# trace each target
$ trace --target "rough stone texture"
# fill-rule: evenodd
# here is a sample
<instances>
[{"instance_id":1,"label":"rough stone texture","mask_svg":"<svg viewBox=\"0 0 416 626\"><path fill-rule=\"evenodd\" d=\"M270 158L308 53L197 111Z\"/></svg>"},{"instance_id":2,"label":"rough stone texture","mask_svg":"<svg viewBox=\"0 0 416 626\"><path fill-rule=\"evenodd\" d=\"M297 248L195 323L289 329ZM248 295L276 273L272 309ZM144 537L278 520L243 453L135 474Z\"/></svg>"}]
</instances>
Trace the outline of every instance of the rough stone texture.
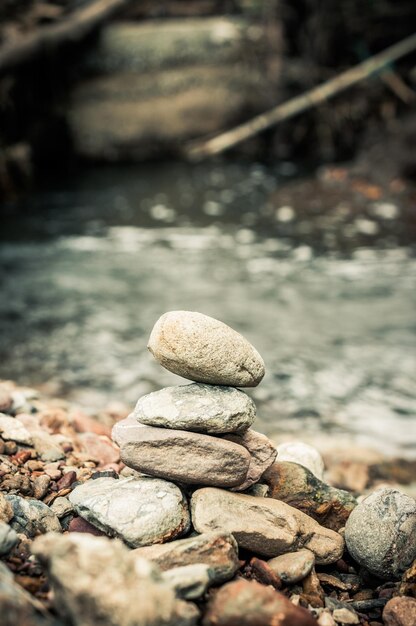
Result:
<instances>
[{"instance_id":1,"label":"rough stone texture","mask_svg":"<svg viewBox=\"0 0 416 626\"><path fill-rule=\"evenodd\" d=\"M18 538L16 531L4 522L0 522L0 556L7 555L17 542Z\"/></svg>"},{"instance_id":2,"label":"rough stone texture","mask_svg":"<svg viewBox=\"0 0 416 626\"><path fill-rule=\"evenodd\" d=\"M40 430L32 434L33 444L38 455L44 462L54 462L65 458L65 455L62 449L58 444L54 437L46 432Z\"/></svg>"},{"instance_id":3,"label":"rough stone texture","mask_svg":"<svg viewBox=\"0 0 416 626\"><path fill-rule=\"evenodd\" d=\"M350 515L345 528L345 538L348 550L352 557L361 565L376 575L383 579L398 578L408 568L416 557L416 503L414 499L394 489L387 488L375 491L361 502Z\"/></svg>"},{"instance_id":4,"label":"rough stone texture","mask_svg":"<svg viewBox=\"0 0 416 626\"><path fill-rule=\"evenodd\" d=\"M13 518L14 514L13 507L12 505L3 493L0 492L0 521L7 523Z\"/></svg>"},{"instance_id":5,"label":"rough stone texture","mask_svg":"<svg viewBox=\"0 0 416 626\"><path fill-rule=\"evenodd\" d=\"M286 462L275 462L266 472L261 479L270 486L269 497L283 501L311 516L323 526L337 531L344 526L351 512L357 504L356 499L348 492L329 486L321 481L305 467L296 463Z\"/></svg>"},{"instance_id":6,"label":"rough stone texture","mask_svg":"<svg viewBox=\"0 0 416 626\"><path fill-rule=\"evenodd\" d=\"M209 566L211 581L219 583L231 579L239 567L238 548L235 538L230 533L219 531L205 533L185 539L177 540L161 545L157 545L136 549L134 553L157 564L160 569L164 571L181 566L202 563Z\"/></svg>"},{"instance_id":7,"label":"rough stone texture","mask_svg":"<svg viewBox=\"0 0 416 626\"><path fill-rule=\"evenodd\" d=\"M168 370L185 378L208 384L248 387L257 386L265 374L264 361L251 344L241 335L220 321L197 312L183 311L172 311L165 314L156 322L149 340L148 348L158 362Z\"/></svg>"},{"instance_id":8,"label":"rough stone texture","mask_svg":"<svg viewBox=\"0 0 416 626\"><path fill-rule=\"evenodd\" d=\"M139 422L133 413L131 413L125 418L117 422L113 427L111 432L111 436L114 442L120 447L129 442L133 439L134 441L135 434L137 431L138 427L146 427Z\"/></svg>"},{"instance_id":9,"label":"rough stone texture","mask_svg":"<svg viewBox=\"0 0 416 626\"><path fill-rule=\"evenodd\" d=\"M70 501L65 497L57 497L53 502L50 507L51 509L57 516L60 519L74 511L74 507Z\"/></svg>"},{"instance_id":10,"label":"rough stone texture","mask_svg":"<svg viewBox=\"0 0 416 626\"><path fill-rule=\"evenodd\" d=\"M316 476L319 480L323 480L324 468L324 462L320 454L317 449L310 445L299 441L292 441L283 443L277 446L277 450L279 461L287 461L299 464L305 467Z\"/></svg>"},{"instance_id":11,"label":"rough stone texture","mask_svg":"<svg viewBox=\"0 0 416 626\"><path fill-rule=\"evenodd\" d=\"M21 422L9 416L0 413L0 434L3 440L9 440L14 441L17 443L28 445L32 445L32 437L30 433L21 423Z\"/></svg>"},{"instance_id":12,"label":"rough stone texture","mask_svg":"<svg viewBox=\"0 0 416 626\"><path fill-rule=\"evenodd\" d=\"M184 496L177 486L162 480L149 478L127 479L99 478L88 481L74 489L68 497L80 516L105 533L123 539L130 547L135 547L168 541L188 531L190 522L189 513Z\"/></svg>"},{"instance_id":13,"label":"rough stone texture","mask_svg":"<svg viewBox=\"0 0 416 626\"><path fill-rule=\"evenodd\" d=\"M55 608L59 615L71 623L86 626L144 626L191 626L197 623L198 612L195 606L177 599L172 589L162 581L160 575L153 565L142 559L132 559L129 552L120 541L83 534L74 534L58 536L52 534L35 540L32 550L39 560L47 566L54 595Z\"/></svg>"},{"instance_id":14,"label":"rough stone texture","mask_svg":"<svg viewBox=\"0 0 416 626\"><path fill-rule=\"evenodd\" d=\"M213 434L241 432L247 430L254 421L256 414L256 409L253 401L243 392L232 387L207 385L199 383L174 387L168 387L144 396L137 403L134 414L139 421L147 425Z\"/></svg>"},{"instance_id":15,"label":"rough stone texture","mask_svg":"<svg viewBox=\"0 0 416 626\"><path fill-rule=\"evenodd\" d=\"M389 600L384 608L382 616L385 626L414 626L416 623L416 599L411 597L396 597Z\"/></svg>"},{"instance_id":16,"label":"rough stone texture","mask_svg":"<svg viewBox=\"0 0 416 626\"><path fill-rule=\"evenodd\" d=\"M345 608L334 609L333 614L334 620L338 623L349 625L353 625L360 624L360 619L358 615L353 611Z\"/></svg>"},{"instance_id":17,"label":"rough stone texture","mask_svg":"<svg viewBox=\"0 0 416 626\"><path fill-rule=\"evenodd\" d=\"M124 429L123 441L121 445L120 454L121 460L130 467L143 473L189 484L198 484L231 487L241 485L246 477L251 459L250 455L244 447L234 443L220 438L192 432L146 426L137 426ZM116 433L117 441L122 440Z\"/></svg>"},{"instance_id":18,"label":"rough stone texture","mask_svg":"<svg viewBox=\"0 0 416 626\"><path fill-rule=\"evenodd\" d=\"M174 589L178 597L189 600L196 599L203 595L211 582L209 570L209 566L201 563L188 565L168 570L162 574L162 578L168 585Z\"/></svg>"},{"instance_id":19,"label":"rough stone texture","mask_svg":"<svg viewBox=\"0 0 416 626\"><path fill-rule=\"evenodd\" d=\"M282 581L288 584L292 584L304 579L311 571L315 563L315 556L310 550L305 549L281 555L268 561L268 564L273 571L277 574Z\"/></svg>"},{"instance_id":20,"label":"rough stone texture","mask_svg":"<svg viewBox=\"0 0 416 626\"><path fill-rule=\"evenodd\" d=\"M315 554L316 562L320 564L333 563L342 556L344 544L342 537L337 533L321 526L310 517L282 502L266 498L260 498L243 494L238 494L214 488L204 488L198 490L193 494L191 502L192 519L195 529L199 532L218 530L231 532L240 546L260 555L273 557L302 548L307 548Z\"/></svg>"},{"instance_id":21,"label":"rough stone texture","mask_svg":"<svg viewBox=\"0 0 416 626\"><path fill-rule=\"evenodd\" d=\"M119 460L119 451L107 436L103 435L100 436L95 433L88 432L79 434L77 438L81 445L81 451L89 456L89 458L98 462L98 466L101 467L113 463L117 463Z\"/></svg>"},{"instance_id":22,"label":"rough stone texture","mask_svg":"<svg viewBox=\"0 0 416 626\"><path fill-rule=\"evenodd\" d=\"M25 499L17 495L8 495L4 497L11 505L13 509L13 516L10 521L10 526L18 533L22 533L30 537L49 532L62 532L61 526L57 517L49 507L41 501L30 499Z\"/></svg>"},{"instance_id":23,"label":"rough stone texture","mask_svg":"<svg viewBox=\"0 0 416 626\"><path fill-rule=\"evenodd\" d=\"M249 488L260 480L265 471L272 465L275 460L277 453L274 445L266 436L251 429L240 435L235 434L223 437L246 448L250 454L251 458L249 468L244 483L235 488L236 491L242 491Z\"/></svg>"},{"instance_id":24,"label":"rough stone texture","mask_svg":"<svg viewBox=\"0 0 416 626\"><path fill-rule=\"evenodd\" d=\"M306 609L295 605L285 596L271 587L262 585L255 581L250 581L241 579L225 584L212 598L208 605L206 614L202 622L203 626L316 626L316 621Z\"/></svg>"}]
</instances>

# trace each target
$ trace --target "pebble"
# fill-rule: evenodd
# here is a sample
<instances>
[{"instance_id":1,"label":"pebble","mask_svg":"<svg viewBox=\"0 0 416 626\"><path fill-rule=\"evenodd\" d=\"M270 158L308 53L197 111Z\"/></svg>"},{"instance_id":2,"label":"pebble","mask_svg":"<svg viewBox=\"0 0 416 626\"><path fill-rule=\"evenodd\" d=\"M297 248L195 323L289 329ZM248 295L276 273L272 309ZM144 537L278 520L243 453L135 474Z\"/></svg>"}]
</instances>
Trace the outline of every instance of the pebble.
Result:
<instances>
[{"instance_id":1,"label":"pebble","mask_svg":"<svg viewBox=\"0 0 416 626\"><path fill-rule=\"evenodd\" d=\"M22 533L29 537L34 537L40 533L55 532L61 532L62 530L58 518L48 506L40 501L32 499L25 499L16 495L8 495L4 497L11 505L13 509L13 516L10 521L10 526L18 533Z\"/></svg>"},{"instance_id":2,"label":"pebble","mask_svg":"<svg viewBox=\"0 0 416 626\"><path fill-rule=\"evenodd\" d=\"M118 449L107 436L88 432L79 434L77 438L81 446L81 451L88 456L89 459L97 462L99 467L114 463L118 463L120 456Z\"/></svg>"},{"instance_id":3,"label":"pebble","mask_svg":"<svg viewBox=\"0 0 416 626\"><path fill-rule=\"evenodd\" d=\"M255 553L269 557L273 557L302 548L307 548L313 552L317 563L326 564L335 562L342 556L344 544L342 537L337 533L321 526L311 518L283 502L270 499L234 493L214 488L203 488L194 492L191 499L192 523L198 532L221 530L231 532L237 541L238 545Z\"/></svg>"},{"instance_id":4,"label":"pebble","mask_svg":"<svg viewBox=\"0 0 416 626\"><path fill-rule=\"evenodd\" d=\"M277 452L273 443L266 436L251 429L242 434L227 435L223 438L240 445L247 449L250 454L251 458L246 478L242 484L232 490L242 491L247 489L259 481L266 470L272 465L275 460Z\"/></svg>"},{"instance_id":5,"label":"pebble","mask_svg":"<svg viewBox=\"0 0 416 626\"><path fill-rule=\"evenodd\" d=\"M394 489L385 488L376 491L360 502L351 514L346 524L345 531L345 538L348 550L352 557L362 566L377 576L384 579L392 578L397 579L411 564L416 557L416 503L414 499Z\"/></svg>"},{"instance_id":6,"label":"pebble","mask_svg":"<svg viewBox=\"0 0 416 626\"><path fill-rule=\"evenodd\" d=\"M321 481L305 467L296 463L277 461L265 473L261 479L270 486L269 497L285 502L311 516L323 526L336 531L345 526L346 521L357 504L356 499L349 492L334 488Z\"/></svg>"},{"instance_id":7,"label":"pebble","mask_svg":"<svg viewBox=\"0 0 416 626\"><path fill-rule=\"evenodd\" d=\"M6 413L10 411L12 407L13 403L13 398L11 394L6 388L2 387L0 387L0 413Z\"/></svg>"},{"instance_id":8,"label":"pebble","mask_svg":"<svg viewBox=\"0 0 416 626\"><path fill-rule=\"evenodd\" d=\"M148 348L158 362L168 370L185 378L199 382L217 385L227 385L237 387L256 387L264 376L265 371L263 359L249 342L241 335L220 321L197 312L183 311L172 311L164 314L156 323L149 339Z\"/></svg>"},{"instance_id":9,"label":"pebble","mask_svg":"<svg viewBox=\"0 0 416 626\"><path fill-rule=\"evenodd\" d=\"M138 401L133 414L141 423L152 426L185 430L210 434L232 433L246 431L254 421L256 414L256 408L253 401L243 392L232 387L209 385L198 383L173 387L168 387L144 396Z\"/></svg>"},{"instance_id":10,"label":"pebble","mask_svg":"<svg viewBox=\"0 0 416 626\"><path fill-rule=\"evenodd\" d=\"M152 561L163 571L182 566L202 563L209 567L211 581L218 583L231 579L239 568L238 549L237 543L232 534L221 531L215 531L193 536L185 539L181 539L164 544L160 544L136 549L134 553L141 557Z\"/></svg>"},{"instance_id":11,"label":"pebble","mask_svg":"<svg viewBox=\"0 0 416 626\"><path fill-rule=\"evenodd\" d=\"M293 584L304 579L311 571L315 563L315 556L310 550L305 549L290 553L283 554L268 561L268 565L279 577L284 583Z\"/></svg>"},{"instance_id":12,"label":"pebble","mask_svg":"<svg viewBox=\"0 0 416 626\"><path fill-rule=\"evenodd\" d=\"M415 626L416 622L416 599L411 597L403 596L401 597L395 597L388 601L384 608L382 616L384 625L387 626Z\"/></svg>"},{"instance_id":13,"label":"pebble","mask_svg":"<svg viewBox=\"0 0 416 626\"><path fill-rule=\"evenodd\" d=\"M0 432L2 439L9 440L26 445L33 445L32 436L28 430L16 419L6 415L0 413Z\"/></svg>"},{"instance_id":14,"label":"pebble","mask_svg":"<svg viewBox=\"0 0 416 626\"><path fill-rule=\"evenodd\" d=\"M67 530L70 532L81 533L85 533L90 534L96 536L106 536L105 533L94 526L81 517L75 516L69 521Z\"/></svg>"},{"instance_id":15,"label":"pebble","mask_svg":"<svg viewBox=\"0 0 416 626\"><path fill-rule=\"evenodd\" d=\"M53 512L57 515L58 519L60 519L74 511L74 507L70 501L65 497L60 496L56 498L53 502L50 507Z\"/></svg>"},{"instance_id":16,"label":"pebble","mask_svg":"<svg viewBox=\"0 0 416 626\"><path fill-rule=\"evenodd\" d=\"M18 541L18 536L15 530L10 527L7 523L0 521L0 556L7 555Z\"/></svg>"},{"instance_id":17,"label":"pebble","mask_svg":"<svg viewBox=\"0 0 416 626\"><path fill-rule=\"evenodd\" d=\"M144 559L132 558L129 551L120 541L86 534L70 534L61 536L53 535L36 538L31 549L38 559L47 566L56 613L67 621L84 626L113 626L117 624L125 626L195 626L198 619L198 611L194 605L177 598L171 586L164 582L156 568ZM68 574L76 571L76 575Z\"/></svg>"},{"instance_id":18,"label":"pebble","mask_svg":"<svg viewBox=\"0 0 416 626\"><path fill-rule=\"evenodd\" d=\"M41 474L43 475L38 476L33 480L32 485L33 495L35 499L40 500L45 496L48 490L49 486L51 482L51 478L46 474Z\"/></svg>"},{"instance_id":19,"label":"pebble","mask_svg":"<svg viewBox=\"0 0 416 626\"><path fill-rule=\"evenodd\" d=\"M285 596L271 587L263 585L255 581L240 579L226 584L215 594L209 602L205 616L202 622L203 626L316 626L316 621L306 609L295 605Z\"/></svg>"},{"instance_id":20,"label":"pebble","mask_svg":"<svg viewBox=\"0 0 416 626\"><path fill-rule=\"evenodd\" d=\"M319 480L323 480L324 468L324 462L320 454L317 449L310 445L299 441L291 441L277 445L278 461L287 461L299 464L305 467L316 476Z\"/></svg>"},{"instance_id":21,"label":"pebble","mask_svg":"<svg viewBox=\"0 0 416 626\"><path fill-rule=\"evenodd\" d=\"M160 543L171 540L189 531L190 519L185 497L177 486L164 480L149 478L127 479L99 478L87 482L77 487L69 494L68 499L74 506L78 514L100 530L111 536L120 537L131 547Z\"/></svg>"},{"instance_id":22,"label":"pebble","mask_svg":"<svg viewBox=\"0 0 416 626\"><path fill-rule=\"evenodd\" d=\"M233 442L203 434L171 429L159 428L139 425L128 429L128 439L122 441L120 452L121 460L128 466L143 473L187 484L197 484L230 487L239 486L244 482L248 471L251 459L250 455L245 448Z\"/></svg>"},{"instance_id":23,"label":"pebble","mask_svg":"<svg viewBox=\"0 0 416 626\"><path fill-rule=\"evenodd\" d=\"M200 598L206 591L211 582L209 571L209 566L201 563L198 563L174 568L166 571L162 574L162 578L168 585L174 589L178 597L189 600Z\"/></svg>"},{"instance_id":24,"label":"pebble","mask_svg":"<svg viewBox=\"0 0 416 626\"><path fill-rule=\"evenodd\" d=\"M349 624L355 625L360 623L359 616L354 612L346 608L340 608L334 610L332 614L334 619L338 623L350 625Z\"/></svg>"},{"instance_id":25,"label":"pebble","mask_svg":"<svg viewBox=\"0 0 416 626\"><path fill-rule=\"evenodd\" d=\"M65 458L65 455L62 449L58 444L54 436L45 432L37 431L36 434L32 434L33 444L38 455L44 462L50 463L58 461Z\"/></svg>"}]
</instances>

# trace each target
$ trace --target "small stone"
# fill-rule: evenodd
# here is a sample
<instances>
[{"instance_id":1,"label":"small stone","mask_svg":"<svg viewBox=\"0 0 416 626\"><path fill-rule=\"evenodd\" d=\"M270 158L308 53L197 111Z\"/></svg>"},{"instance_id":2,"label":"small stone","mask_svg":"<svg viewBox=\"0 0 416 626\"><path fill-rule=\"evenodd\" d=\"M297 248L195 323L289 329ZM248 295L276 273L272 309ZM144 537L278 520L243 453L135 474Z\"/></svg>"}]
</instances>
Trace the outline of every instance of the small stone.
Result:
<instances>
[{"instance_id":1,"label":"small stone","mask_svg":"<svg viewBox=\"0 0 416 626\"><path fill-rule=\"evenodd\" d=\"M351 624L355 625L360 623L360 620L357 614L354 612L345 608L341 608L339 609L335 609L332 614L334 619L337 623L346 624Z\"/></svg>"},{"instance_id":2,"label":"small stone","mask_svg":"<svg viewBox=\"0 0 416 626\"><path fill-rule=\"evenodd\" d=\"M29 537L33 537L39 534L50 532L61 532L61 527L57 517L47 505L40 501L32 499L25 499L16 495L6 495L6 500L10 503L13 508L13 517L10 521L10 526L18 533L22 533Z\"/></svg>"},{"instance_id":3,"label":"small stone","mask_svg":"<svg viewBox=\"0 0 416 626\"><path fill-rule=\"evenodd\" d=\"M266 470L272 465L275 460L277 453L274 445L266 436L251 429L242 434L227 435L223 438L240 445L247 449L250 454L251 458L249 467L245 481L237 487L232 488L233 490L240 491L246 490L259 481Z\"/></svg>"},{"instance_id":4,"label":"small stone","mask_svg":"<svg viewBox=\"0 0 416 626\"><path fill-rule=\"evenodd\" d=\"M53 463L49 463L44 465L44 472L53 480L59 480L62 475L62 471L59 467L60 463L59 462L55 462Z\"/></svg>"},{"instance_id":5,"label":"small stone","mask_svg":"<svg viewBox=\"0 0 416 626\"><path fill-rule=\"evenodd\" d=\"M74 511L74 507L69 500L65 497L60 496L54 500L50 507L53 512L57 515L58 519L60 519Z\"/></svg>"},{"instance_id":6,"label":"small stone","mask_svg":"<svg viewBox=\"0 0 416 626\"><path fill-rule=\"evenodd\" d=\"M132 426L129 419L129 428L121 430L119 423L113 435L120 447L121 460L130 467L149 475L189 484L210 485L228 487L238 486L244 482L248 471L251 459L250 455L244 447L221 438L192 432L138 425Z\"/></svg>"},{"instance_id":7,"label":"small stone","mask_svg":"<svg viewBox=\"0 0 416 626\"><path fill-rule=\"evenodd\" d=\"M68 472L67 472L58 480L57 485L59 490L66 489L70 487L77 479L77 476L76 471L72 470Z\"/></svg>"},{"instance_id":8,"label":"small stone","mask_svg":"<svg viewBox=\"0 0 416 626\"><path fill-rule=\"evenodd\" d=\"M385 626L414 626L416 623L416 600L415 598L403 596L404 597L395 597L389 600L384 608L382 616Z\"/></svg>"},{"instance_id":9,"label":"small stone","mask_svg":"<svg viewBox=\"0 0 416 626\"><path fill-rule=\"evenodd\" d=\"M326 610L324 610L319 616L317 622L319 626L336 626L336 623L330 612Z\"/></svg>"},{"instance_id":10,"label":"small stone","mask_svg":"<svg viewBox=\"0 0 416 626\"><path fill-rule=\"evenodd\" d=\"M375 491L361 502L350 515L345 528L345 538L348 550L352 557L361 565L377 576L384 579L399 578L416 557L416 503L414 499L394 489L385 488Z\"/></svg>"},{"instance_id":11,"label":"small stone","mask_svg":"<svg viewBox=\"0 0 416 626\"><path fill-rule=\"evenodd\" d=\"M44 462L50 463L58 461L66 457L62 449L59 445L54 437L46 432L36 431L36 433L32 434L33 444L38 455Z\"/></svg>"},{"instance_id":12,"label":"small stone","mask_svg":"<svg viewBox=\"0 0 416 626\"><path fill-rule=\"evenodd\" d=\"M256 417L256 409L253 401L243 392L232 387L207 385L198 383L165 388L142 397L137 403L134 414L138 421L146 425L212 434L231 433L245 431L250 427Z\"/></svg>"},{"instance_id":13,"label":"small stone","mask_svg":"<svg viewBox=\"0 0 416 626\"><path fill-rule=\"evenodd\" d=\"M177 596L183 599L190 600L200 598L206 591L211 582L209 572L209 566L200 563L198 564L186 565L165 571L162 575L162 579L171 587L175 590Z\"/></svg>"},{"instance_id":14,"label":"small stone","mask_svg":"<svg viewBox=\"0 0 416 626\"><path fill-rule=\"evenodd\" d=\"M12 407L13 403L13 398L11 394L6 388L2 387L0 387L0 413L6 413L10 411Z\"/></svg>"},{"instance_id":15,"label":"small stone","mask_svg":"<svg viewBox=\"0 0 416 626\"><path fill-rule=\"evenodd\" d=\"M4 522L0 522L0 556L7 555L18 541L18 537L16 531Z\"/></svg>"},{"instance_id":16,"label":"small stone","mask_svg":"<svg viewBox=\"0 0 416 626\"><path fill-rule=\"evenodd\" d=\"M14 442L19 443L26 445L32 445L32 437L29 431L16 419L6 415L0 413L0 431L1 437L5 440L10 440Z\"/></svg>"},{"instance_id":17,"label":"small stone","mask_svg":"<svg viewBox=\"0 0 416 626\"><path fill-rule=\"evenodd\" d=\"M41 500L46 494L48 490L49 486L51 482L51 478L46 474L38 476L33 480L32 487L33 491L33 495L37 500Z\"/></svg>"},{"instance_id":18,"label":"small stone","mask_svg":"<svg viewBox=\"0 0 416 626\"><path fill-rule=\"evenodd\" d=\"M120 456L119 450L107 436L102 435L100 436L94 433L82 433L78 435L78 440L80 443L82 452L87 455L92 460L96 461L100 467L109 464L118 463Z\"/></svg>"},{"instance_id":19,"label":"small stone","mask_svg":"<svg viewBox=\"0 0 416 626\"><path fill-rule=\"evenodd\" d=\"M283 554L268 561L268 564L273 571L279 576L284 583L293 584L304 579L309 574L313 567L315 562L315 556L310 550L305 549L290 553Z\"/></svg>"},{"instance_id":20,"label":"small stone","mask_svg":"<svg viewBox=\"0 0 416 626\"><path fill-rule=\"evenodd\" d=\"M269 586L265 586L255 581L240 579L226 584L215 594L209 602L205 616L202 622L203 626L316 626L316 621L306 609L296 606L281 593Z\"/></svg>"},{"instance_id":21,"label":"small stone","mask_svg":"<svg viewBox=\"0 0 416 626\"><path fill-rule=\"evenodd\" d=\"M324 466L324 462L320 454L317 449L310 445L299 441L292 441L283 443L277 446L278 458L279 462L287 461L299 464L305 467L316 476L319 480L323 480Z\"/></svg>"},{"instance_id":22,"label":"small stone","mask_svg":"<svg viewBox=\"0 0 416 626\"><path fill-rule=\"evenodd\" d=\"M56 612L68 622L85 626L113 626L117 624L122 626L195 626L198 619L198 611L194 605L177 599L173 590L163 579L155 567L143 559L133 558L121 541L84 534L71 533L63 536L51 535L37 538L34 542L32 549L37 558L47 567Z\"/></svg>"},{"instance_id":23,"label":"small stone","mask_svg":"<svg viewBox=\"0 0 416 626\"><path fill-rule=\"evenodd\" d=\"M220 530L232 533L240 546L260 555L271 557L305 548L313 551L317 563L322 564L333 563L342 556L344 544L342 537L337 533L321 526L311 518L283 502L266 498L259 498L243 494L232 493L224 490L212 488L203 488L194 492L191 501L192 520L195 529L199 532L206 532Z\"/></svg>"},{"instance_id":24,"label":"small stone","mask_svg":"<svg viewBox=\"0 0 416 626\"><path fill-rule=\"evenodd\" d=\"M163 480L148 478L134 479L130 478L122 479L101 478L88 481L77 487L67 497L80 515L100 530L111 536L117 536L124 540L129 546L134 547L169 541L187 532L190 524L189 513L185 499L178 486Z\"/></svg>"},{"instance_id":25,"label":"small stone","mask_svg":"<svg viewBox=\"0 0 416 626\"><path fill-rule=\"evenodd\" d=\"M237 387L253 387L258 385L265 373L264 363L261 357L251 344L241 335L220 321L197 312L183 311L172 311L165 314L156 322L149 340L148 348L158 362L169 371L194 381L216 385L227 385Z\"/></svg>"},{"instance_id":26,"label":"small stone","mask_svg":"<svg viewBox=\"0 0 416 626\"><path fill-rule=\"evenodd\" d=\"M325 595L320 583L319 579L314 568L313 568L307 576L303 579L302 584L303 593L302 594L302 598L307 601L309 605L315 608L322 608L325 606L324 601Z\"/></svg>"},{"instance_id":27,"label":"small stone","mask_svg":"<svg viewBox=\"0 0 416 626\"><path fill-rule=\"evenodd\" d=\"M276 462L266 471L262 478L270 487L269 497L285 502L309 515L323 526L337 531L344 526L351 512L357 504L356 499L348 492L334 488L324 483L305 467L296 463L288 462Z\"/></svg>"},{"instance_id":28,"label":"small stone","mask_svg":"<svg viewBox=\"0 0 416 626\"><path fill-rule=\"evenodd\" d=\"M10 502L7 500L5 495L0 492L0 521L3 522L7 523L13 518L14 514L13 508Z\"/></svg>"},{"instance_id":29,"label":"small stone","mask_svg":"<svg viewBox=\"0 0 416 626\"><path fill-rule=\"evenodd\" d=\"M70 521L68 525L68 532L85 533L93 535L98 537L107 535L105 533L97 528L81 517L75 516Z\"/></svg>"},{"instance_id":30,"label":"small stone","mask_svg":"<svg viewBox=\"0 0 416 626\"><path fill-rule=\"evenodd\" d=\"M220 531L205 533L188 538L136 549L134 553L141 557L152 561L163 571L182 566L203 563L209 567L211 581L218 583L231 579L239 568L238 549L237 543L232 534Z\"/></svg>"}]
</instances>

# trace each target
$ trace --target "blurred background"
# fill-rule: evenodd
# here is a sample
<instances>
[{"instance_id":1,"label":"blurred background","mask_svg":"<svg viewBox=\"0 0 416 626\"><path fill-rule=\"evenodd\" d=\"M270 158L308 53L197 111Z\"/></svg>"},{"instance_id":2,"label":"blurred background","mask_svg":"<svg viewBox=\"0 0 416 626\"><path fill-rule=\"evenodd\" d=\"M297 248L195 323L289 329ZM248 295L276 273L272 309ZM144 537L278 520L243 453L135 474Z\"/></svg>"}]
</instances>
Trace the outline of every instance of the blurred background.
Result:
<instances>
[{"instance_id":1,"label":"blurred background","mask_svg":"<svg viewBox=\"0 0 416 626\"><path fill-rule=\"evenodd\" d=\"M339 441L378 448L387 454L416 458L415 242L416 234L416 51L388 64L352 87L212 158L191 160L189 147L229 129L328 80L416 32L416 3L410 0L169 0L3 0L0 5L0 174L1 220L0 378L12 379L96 411L113 400L132 406L139 396L179 380L154 363L145 347L155 320L168 309L193 309L219 318L244 334L263 355L268 372L261 386L250 392L258 405L260 429L276 439L301 438L321 446Z\"/></svg>"}]
</instances>

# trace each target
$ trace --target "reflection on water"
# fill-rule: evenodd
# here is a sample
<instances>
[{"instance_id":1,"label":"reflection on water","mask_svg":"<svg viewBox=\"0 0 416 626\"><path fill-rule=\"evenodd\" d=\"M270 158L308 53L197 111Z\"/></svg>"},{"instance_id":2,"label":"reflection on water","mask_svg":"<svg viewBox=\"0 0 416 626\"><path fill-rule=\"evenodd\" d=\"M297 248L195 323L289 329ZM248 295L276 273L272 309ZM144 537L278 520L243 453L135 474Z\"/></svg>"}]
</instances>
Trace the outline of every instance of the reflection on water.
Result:
<instances>
[{"instance_id":1,"label":"reflection on water","mask_svg":"<svg viewBox=\"0 0 416 626\"><path fill-rule=\"evenodd\" d=\"M416 447L415 419L416 393L413 379L416 368L414 332L414 279L416 262L405 248L357 248L348 259L331 254L316 255L312 244L281 236L279 226L266 228L261 216L267 215L267 198L280 179L259 166L230 166L188 169L183 166L155 166L148 170L127 168L108 177L108 170L90 173L76 182L76 187L37 195L5 222L1 252L2 288L0 312L3 340L0 365L0 375L29 385L49 381L58 383L63 392L82 403L97 406L113 398L133 404L139 396L167 384L177 384L181 380L159 367L144 347L154 321L168 309L199 310L227 322L250 339L266 360L267 374L259 388L250 391L259 408L259 428L268 433L285 433L297 436L326 432L333 436L350 435L356 442L378 444L388 451L415 455Z\"/></svg>"}]
</instances>

